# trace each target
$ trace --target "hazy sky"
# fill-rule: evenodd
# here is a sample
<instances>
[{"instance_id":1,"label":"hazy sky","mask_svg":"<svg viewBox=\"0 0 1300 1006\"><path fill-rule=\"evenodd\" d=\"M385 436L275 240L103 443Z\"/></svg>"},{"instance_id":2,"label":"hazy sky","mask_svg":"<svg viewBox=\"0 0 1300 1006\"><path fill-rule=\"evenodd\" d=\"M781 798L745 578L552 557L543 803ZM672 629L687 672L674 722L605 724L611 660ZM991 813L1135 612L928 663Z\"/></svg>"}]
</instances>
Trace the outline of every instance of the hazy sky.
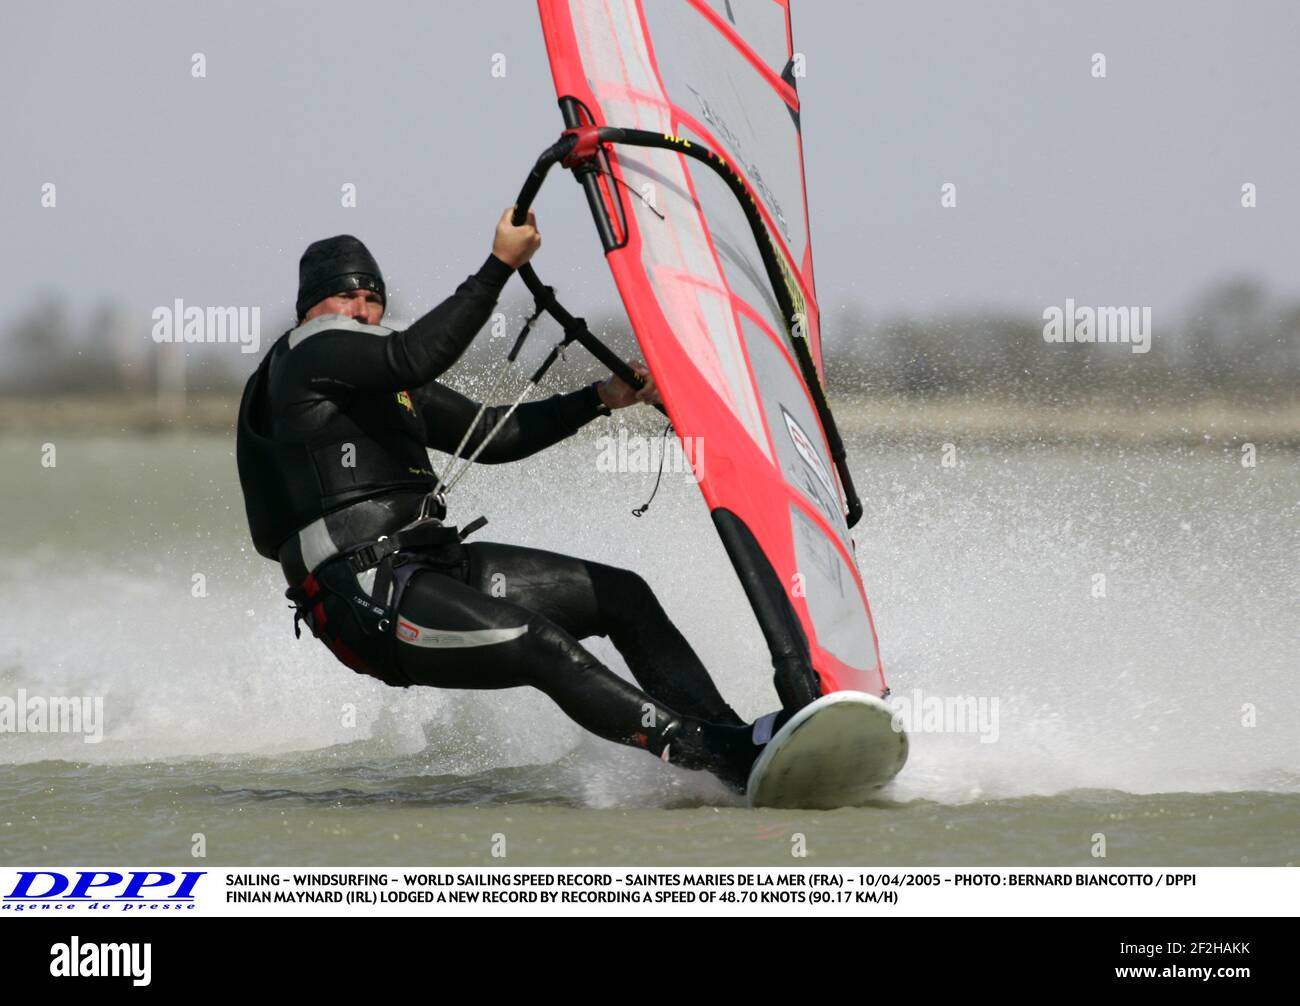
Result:
<instances>
[{"instance_id":1,"label":"hazy sky","mask_svg":"<svg viewBox=\"0 0 1300 1006\"><path fill-rule=\"evenodd\" d=\"M171 3L8 3L0 49L0 262L17 311L43 292L61 293L82 311L111 296L142 314L179 296L194 304L262 305L265 324L287 318L295 294L297 258L308 240L346 230L362 237L377 255L406 318L441 299L486 256L496 215L511 201L534 157L561 130L536 12L531 0L449 2ZM1300 296L1300 115L1300 4L1294 0L1005 2L990 0L794 0L795 48L806 55L807 75L800 84L818 292L825 312L855 302L874 313L991 304L1034 310L1072 297L1082 303L1152 305L1158 312L1179 310L1212 281L1236 274L1258 277L1277 293ZM608 309L616 296L578 186L557 173L537 204L545 242L537 267L580 313ZM359 186L359 209L338 206L343 182ZM943 182L957 183L958 208L939 208ZM1258 185L1258 209L1239 206L1244 181ZM57 209L40 208L40 187L57 183ZM1094 51L1107 56L1106 80L1089 74ZM206 54L207 78L191 78L194 52ZM508 59L505 78L490 75L494 52Z\"/></svg>"}]
</instances>

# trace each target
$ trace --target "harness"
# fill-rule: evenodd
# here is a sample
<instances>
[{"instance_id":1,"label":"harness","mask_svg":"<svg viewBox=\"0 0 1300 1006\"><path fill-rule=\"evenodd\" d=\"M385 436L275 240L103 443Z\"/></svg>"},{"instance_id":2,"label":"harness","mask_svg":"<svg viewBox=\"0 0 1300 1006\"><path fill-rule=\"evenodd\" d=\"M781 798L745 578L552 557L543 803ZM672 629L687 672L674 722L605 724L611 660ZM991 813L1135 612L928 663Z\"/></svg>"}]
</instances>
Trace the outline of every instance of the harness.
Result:
<instances>
[{"instance_id":1,"label":"harness","mask_svg":"<svg viewBox=\"0 0 1300 1006\"><path fill-rule=\"evenodd\" d=\"M412 575L423 569L432 569L463 578L468 562L463 540L487 523L485 516L476 518L461 529L441 523L446 509L439 501L426 499L417 518L408 525L375 541L355 545L321 563L299 583L284 592L294 609L294 636L301 638L300 622L306 621L314 636L323 640L347 666L395 685L410 684L400 678L394 658L397 635L393 631L402 597ZM337 615L349 619L360 632L349 633L332 619L327 606ZM360 575L372 569L376 572L368 594L359 580Z\"/></svg>"}]
</instances>

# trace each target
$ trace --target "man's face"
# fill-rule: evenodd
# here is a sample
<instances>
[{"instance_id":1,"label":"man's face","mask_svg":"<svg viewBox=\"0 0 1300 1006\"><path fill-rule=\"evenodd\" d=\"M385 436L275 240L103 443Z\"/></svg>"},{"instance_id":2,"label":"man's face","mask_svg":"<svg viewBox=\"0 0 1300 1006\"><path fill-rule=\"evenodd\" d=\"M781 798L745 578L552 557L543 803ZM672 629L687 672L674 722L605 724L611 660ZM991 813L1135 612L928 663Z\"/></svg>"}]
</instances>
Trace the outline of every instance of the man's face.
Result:
<instances>
[{"instance_id":1,"label":"man's face","mask_svg":"<svg viewBox=\"0 0 1300 1006\"><path fill-rule=\"evenodd\" d=\"M354 290L335 294L319 302L305 313L304 321L323 315L331 314L344 315L364 324L376 325L381 321L384 311L384 303L379 294L369 290Z\"/></svg>"}]
</instances>

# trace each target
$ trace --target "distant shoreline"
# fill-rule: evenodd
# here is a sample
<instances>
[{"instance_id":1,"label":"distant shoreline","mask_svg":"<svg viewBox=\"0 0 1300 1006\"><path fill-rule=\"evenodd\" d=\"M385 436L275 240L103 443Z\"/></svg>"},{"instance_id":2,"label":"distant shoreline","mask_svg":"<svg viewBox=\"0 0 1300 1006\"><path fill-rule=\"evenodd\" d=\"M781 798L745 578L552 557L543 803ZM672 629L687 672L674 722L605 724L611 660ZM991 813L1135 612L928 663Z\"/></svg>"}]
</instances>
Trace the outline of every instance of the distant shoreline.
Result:
<instances>
[{"instance_id":1,"label":"distant shoreline","mask_svg":"<svg viewBox=\"0 0 1300 1006\"><path fill-rule=\"evenodd\" d=\"M925 443L957 438L965 442L1142 445L1229 446L1249 442L1300 449L1300 397L1277 403L1240 403L1212 397L1192 403L1163 401L1149 404L1095 400L1055 406L993 400L868 398L831 395L837 421L845 436L859 436L882 442ZM0 396L0 428L4 435L51 435L63 433L92 433L109 436L183 433L232 434L239 400L233 395L196 394L181 402L140 395L78 395Z\"/></svg>"},{"instance_id":2,"label":"distant shoreline","mask_svg":"<svg viewBox=\"0 0 1300 1006\"><path fill-rule=\"evenodd\" d=\"M1050 443L1083 445L1223 447L1252 443L1300 449L1300 398L1278 403L1246 403L1210 398L1191 403L1166 401L1140 405L1127 402L1092 400L1056 406L1004 401L965 401L954 399L901 399L875 400L839 398L833 405L837 423L845 434L854 433L889 442L932 443L941 436L965 441L1019 444Z\"/></svg>"}]
</instances>

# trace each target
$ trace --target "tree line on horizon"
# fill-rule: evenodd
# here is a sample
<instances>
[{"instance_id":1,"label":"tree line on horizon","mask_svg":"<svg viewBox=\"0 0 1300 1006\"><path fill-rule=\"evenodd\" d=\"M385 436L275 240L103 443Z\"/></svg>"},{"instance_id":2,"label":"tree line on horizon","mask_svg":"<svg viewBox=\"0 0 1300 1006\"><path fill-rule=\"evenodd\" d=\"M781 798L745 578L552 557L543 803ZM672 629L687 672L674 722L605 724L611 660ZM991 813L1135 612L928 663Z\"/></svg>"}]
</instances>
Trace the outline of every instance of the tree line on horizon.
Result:
<instances>
[{"instance_id":1,"label":"tree line on horizon","mask_svg":"<svg viewBox=\"0 0 1300 1006\"><path fill-rule=\"evenodd\" d=\"M1213 287L1176 321L1156 319L1150 351L1139 355L1123 344L1086 345L1049 343L1043 338L1044 320L1029 313L969 309L940 315L873 317L860 307L823 315L822 332L828 387L834 393L919 398L978 396L1048 400L1090 395L1269 394L1300 388L1300 303L1275 297L1252 279L1231 279ZM154 394L166 370L174 384L178 371L186 393L237 395L264 350L292 322L287 317L264 327L259 354L242 353L236 344L161 345L153 343L147 318L143 325L115 305L102 305L78 326L63 300L51 296L35 303L0 332L0 392L10 396L79 393ZM447 378L476 384L499 365L531 305L521 300L502 303L508 330L503 337L482 333ZM600 375L600 366L574 346L565 363L554 368L547 386L559 391ZM623 357L637 354L626 318L620 314L589 315L589 325ZM520 369L524 374L558 339L558 329L545 319L538 324Z\"/></svg>"}]
</instances>

